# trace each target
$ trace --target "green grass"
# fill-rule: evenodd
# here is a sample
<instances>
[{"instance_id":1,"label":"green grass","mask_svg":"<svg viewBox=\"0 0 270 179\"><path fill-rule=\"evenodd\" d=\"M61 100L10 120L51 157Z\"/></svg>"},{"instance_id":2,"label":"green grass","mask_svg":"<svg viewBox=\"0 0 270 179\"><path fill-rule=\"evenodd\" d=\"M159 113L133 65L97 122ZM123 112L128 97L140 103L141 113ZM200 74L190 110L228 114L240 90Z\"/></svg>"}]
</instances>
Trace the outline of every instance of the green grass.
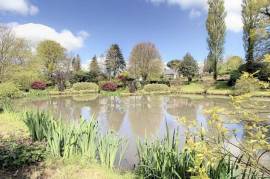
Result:
<instances>
[{"instance_id":1,"label":"green grass","mask_svg":"<svg viewBox=\"0 0 270 179\"><path fill-rule=\"evenodd\" d=\"M202 85L204 84L196 83L192 82L194 83L189 83L191 84L181 86L181 93L188 94L204 94L206 91L204 86Z\"/></svg>"},{"instance_id":2,"label":"green grass","mask_svg":"<svg viewBox=\"0 0 270 179\"><path fill-rule=\"evenodd\" d=\"M20 118L20 114L19 113L9 112L3 112L5 113L0 113L0 136L2 136L4 138L24 138L29 136L28 130L26 125L24 123Z\"/></svg>"},{"instance_id":3,"label":"green grass","mask_svg":"<svg viewBox=\"0 0 270 179\"><path fill-rule=\"evenodd\" d=\"M235 92L233 88L228 86L227 83L227 81L217 81L217 82L207 89L206 93L209 95L227 95L225 96L234 95L235 93Z\"/></svg>"},{"instance_id":4,"label":"green grass","mask_svg":"<svg viewBox=\"0 0 270 179\"><path fill-rule=\"evenodd\" d=\"M44 172L48 178L57 179L61 178L74 179L89 179L87 178L96 179L129 179L136 178L135 175L130 172L121 172L117 170L109 169L103 167L98 164L94 163L90 164L86 162L75 158L75 159L64 160L60 160L50 159L46 161L45 168Z\"/></svg>"}]
</instances>

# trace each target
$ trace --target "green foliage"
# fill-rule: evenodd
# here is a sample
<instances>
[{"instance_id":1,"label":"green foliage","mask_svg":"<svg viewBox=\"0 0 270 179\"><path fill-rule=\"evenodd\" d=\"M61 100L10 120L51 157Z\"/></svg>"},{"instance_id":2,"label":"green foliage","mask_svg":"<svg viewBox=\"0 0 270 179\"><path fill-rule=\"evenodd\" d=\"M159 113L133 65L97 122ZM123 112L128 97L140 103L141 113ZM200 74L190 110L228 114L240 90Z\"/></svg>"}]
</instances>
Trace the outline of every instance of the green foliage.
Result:
<instances>
[{"instance_id":1,"label":"green foliage","mask_svg":"<svg viewBox=\"0 0 270 179\"><path fill-rule=\"evenodd\" d=\"M122 159L122 157L125 151L125 147L121 144L125 143L124 141L112 132L108 132L99 140L99 144L97 149L98 151L98 156L101 163L101 165L103 165L109 168L113 168L114 165L116 160L117 155L120 151L119 158L119 162L118 164L119 166ZM123 148L119 149L120 145Z\"/></svg>"},{"instance_id":2,"label":"green foliage","mask_svg":"<svg viewBox=\"0 0 270 179\"><path fill-rule=\"evenodd\" d=\"M77 83L73 84L73 85L72 89L76 91L87 90L91 91L92 90L94 92L98 92L99 88L99 87L98 85L94 83L84 82L81 82Z\"/></svg>"},{"instance_id":3,"label":"green foliage","mask_svg":"<svg viewBox=\"0 0 270 179\"><path fill-rule=\"evenodd\" d=\"M86 159L90 162L94 160L100 161L101 164L112 169L117 159L116 157L119 152L120 154L119 164L120 164L124 151L122 147L124 142L124 141L111 132L104 135L98 133L98 127L97 122L93 118L89 121L82 120L79 125L71 124L67 124L61 121L57 121L53 119L47 114L38 112L36 113L31 112L26 114L24 120L30 132L31 136L33 140L42 141L47 141L47 149L50 155L54 157L58 157L66 159L72 158L78 156Z\"/></svg>"},{"instance_id":4,"label":"green foliage","mask_svg":"<svg viewBox=\"0 0 270 179\"><path fill-rule=\"evenodd\" d=\"M7 83L0 83L0 98L13 98L20 97L21 95L21 93L19 89L14 83L10 82L5 82Z\"/></svg>"},{"instance_id":5,"label":"green foliage","mask_svg":"<svg viewBox=\"0 0 270 179\"><path fill-rule=\"evenodd\" d=\"M167 63L167 67L168 67L173 70L177 72L180 66L181 62L181 60L172 60Z\"/></svg>"},{"instance_id":6,"label":"green foliage","mask_svg":"<svg viewBox=\"0 0 270 179\"><path fill-rule=\"evenodd\" d=\"M101 70L98 63L97 58L95 55L92 59L92 60L90 64L90 72L97 75L101 74Z\"/></svg>"},{"instance_id":7,"label":"green foliage","mask_svg":"<svg viewBox=\"0 0 270 179\"><path fill-rule=\"evenodd\" d=\"M192 79L196 74L197 76L199 68L197 62L191 55L192 54L187 53L184 57L182 63L180 64L179 71L184 77L187 77L189 82L193 80Z\"/></svg>"},{"instance_id":8,"label":"green foliage","mask_svg":"<svg viewBox=\"0 0 270 179\"><path fill-rule=\"evenodd\" d=\"M81 60L79 55L78 55L72 59L72 70L75 72L77 72L81 70Z\"/></svg>"},{"instance_id":9,"label":"green foliage","mask_svg":"<svg viewBox=\"0 0 270 179\"><path fill-rule=\"evenodd\" d=\"M33 164L35 164L40 161L44 160L46 154L44 145L37 143L31 143L30 141L24 140L20 141L13 139L4 139L0 137L0 169L16 170L16 169Z\"/></svg>"},{"instance_id":10,"label":"green foliage","mask_svg":"<svg viewBox=\"0 0 270 179\"><path fill-rule=\"evenodd\" d=\"M256 40L256 28L259 22L257 18L258 16L257 1L255 0L243 0L242 7L242 11L243 29L243 37L244 47L246 54L246 59L248 72L252 72L250 70L250 66L254 61L254 51Z\"/></svg>"},{"instance_id":11,"label":"green foliage","mask_svg":"<svg viewBox=\"0 0 270 179\"><path fill-rule=\"evenodd\" d=\"M150 142L147 141L143 143L139 142L138 149L139 163L137 167L137 173L141 176L145 178L180 178L185 179L190 178L191 174L189 171L190 168L194 166L194 154L187 151L181 152L179 148L179 144L177 138L178 134L177 136L174 132L173 136L167 135L164 140L160 141Z\"/></svg>"},{"instance_id":12,"label":"green foliage","mask_svg":"<svg viewBox=\"0 0 270 179\"><path fill-rule=\"evenodd\" d=\"M238 56L235 56L231 57L224 63L219 66L219 73L220 75L229 74L233 71L238 70L239 67L243 64L243 60L239 57Z\"/></svg>"},{"instance_id":13,"label":"green foliage","mask_svg":"<svg viewBox=\"0 0 270 179\"><path fill-rule=\"evenodd\" d=\"M254 77L254 74L250 74L246 72L245 72L241 75L240 79L237 80L236 83L235 87L236 91L240 94L251 93L257 91L261 88L261 85L258 79Z\"/></svg>"},{"instance_id":14,"label":"green foliage","mask_svg":"<svg viewBox=\"0 0 270 179\"><path fill-rule=\"evenodd\" d=\"M222 56L223 56L225 37L226 27L225 21L226 15L224 3L224 0L208 0L209 9L208 12L208 16L207 20L206 25L208 32L208 39L207 39L209 51L209 59L211 62L212 69L214 73L214 78L216 81L218 73L217 65L218 67L218 62L222 60Z\"/></svg>"},{"instance_id":15,"label":"green foliage","mask_svg":"<svg viewBox=\"0 0 270 179\"><path fill-rule=\"evenodd\" d=\"M51 120L48 114L38 112L34 114L35 113L28 113L28 111L25 115L24 119L24 123L25 123L29 130L30 136L31 137L33 141L42 141L46 139L47 135L49 130L51 130Z\"/></svg>"},{"instance_id":16,"label":"green foliage","mask_svg":"<svg viewBox=\"0 0 270 179\"><path fill-rule=\"evenodd\" d=\"M110 48L107 53L106 58L106 62L105 62L107 73L110 79L112 78L110 77L116 77L117 74L122 71L125 70L126 66L126 63L122 54L120 47L116 44L112 44Z\"/></svg>"},{"instance_id":17,"label":"green foliage","mask_svg":"<svg viewBox=\"0 0 270 179\"><path fill-rule=\"evenodd\" d=\"M42 62L48 76L48 80L52 80L52 76L53 74L56 70L58 66L59 62L63 60L65 56L64 53L65 53L65 49L58 43L54 41L48 40L44 40L46 41L43 41L38 44L37 51L38 56Z\"/></svg>"},{"instance_id":18,"label":"green foliage","mask_svg":"<svg viewBox=\"0 0 270 179\"><path fill-rule=\"evenodd\" d=\"M92 72L78 71L79 72L72 73L71 76L70 83L72 84L80 82L97 82L103 77L101 76L100 76Z\"/></svg>"},{"instance_id":19,"label":"green foliage","mask_svg":"<svg viewBox=\"0 0 270 179\"><path fill-rule=\"evenodd\" d=\"M141 77L144 82L147 80L151 80L154 78L160 78L161 75L163 70L163 64L160 55L159 51L153 43L138 43L132 50L129 61L129 72L132 77L136 79L140 79Z\"/></svg>"},{"instance_id":20,"label":"green foliage","mask_svg":"<svg viewBox=\"0 0 270 179\"><path fill-rule=\"evenodd\" d=\"M170 91L170 89L167 85L163 84L149 84L144 86L144 91L149 92L166 92Z\"/></svg>"},{"instance_id":21,"label":"green foliage","mask_svg":"<svg viewBox=\"0 0 270 179\"><path fill-rule=\"evenodd\" d=\"M246 64L241 65L238 70L236 70L232 71L230 76L229 85L231 86L235 85L236 82L240 77L242 73L246 72L250 71L249 72L254 74L254 77L258 78L259 80L268 82L270 78L270 63L268 62L255 62L251 64L250 65Z\"/></svg>"}]
</instances>

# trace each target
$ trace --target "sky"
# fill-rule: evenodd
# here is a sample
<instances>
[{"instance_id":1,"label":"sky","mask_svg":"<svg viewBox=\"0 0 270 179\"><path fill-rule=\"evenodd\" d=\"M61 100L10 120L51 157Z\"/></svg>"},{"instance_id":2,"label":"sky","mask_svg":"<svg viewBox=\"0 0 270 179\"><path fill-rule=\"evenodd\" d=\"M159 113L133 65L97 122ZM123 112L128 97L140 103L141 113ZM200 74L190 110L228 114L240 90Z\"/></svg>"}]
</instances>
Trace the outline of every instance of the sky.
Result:
<instances>
[{"instance_id":1,"label":"sky","mask_svg":"<svg viewBox=\"0 0 270 179\"><path fill-rule=\"evenodd\" d=\"M0 23L9 25L13 30L17 37L28 39L32 46L36 46L40 41L48 39L57 41L67 49L68 53L74 55L79 54L84 65L88 64L90 59L95 55L105 54L110 45L116 43L120 46L126 60L128 60L131 50L137 43L144 42L153 42L159 50L162 58L165 62L174 59L181 59L188 52L192 54L197 61L201 63L206 57L208 53L207 42L207 32L205 27L205 23L207 16L207 0L0 0ZM225 51L224 57L234 55L244 56L242 40L241 0L225 0L225 5L227 13L226 24L227 26Z\"/></svg>"}]
</instances>

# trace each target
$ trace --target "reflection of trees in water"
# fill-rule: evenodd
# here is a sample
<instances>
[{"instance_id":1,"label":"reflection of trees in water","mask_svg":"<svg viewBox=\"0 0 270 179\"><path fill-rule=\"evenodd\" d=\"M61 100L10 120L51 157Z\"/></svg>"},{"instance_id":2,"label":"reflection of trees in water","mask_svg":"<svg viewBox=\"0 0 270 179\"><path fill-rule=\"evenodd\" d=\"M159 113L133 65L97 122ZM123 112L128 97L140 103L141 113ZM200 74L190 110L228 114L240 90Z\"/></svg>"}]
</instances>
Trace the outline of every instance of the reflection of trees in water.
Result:
<instances>
[{"instance_id":1,"label":"reflection of trees in water","mask_svg":"<svg viewBox=\"0 0 270 179\"><path fill-rule=\"evenodd\" d=\"M197 111L198 105L193 102L192 99L188 98L170 97L168 97L167 106L167 112L172 115L176 117L185 117L188 119L195 120L197 117Z\"/></svg>"},{"instance_id":2,"label":"reflection of trees in water","mask_svg":"<svg viewBox=\"0 0 270 179\"><path fill-rule=\"evenodd\" d=\"M125 115L125 106L121 98L113 96L114 97L103 97L100 99L101 109L102 113L105 114L105 117L108 123L110 129L116 131L116 132L119 131Z\"/></svg>"},{"instance_id":3,"label":"reflection of trees in water","mask_svg":"<svg viewBox=\"0 0 270 179\"><path fill-rule=\"evenodd\" d=\"M128 117L133 131L135 134L141 137L156 135L164 118L163 103L163 97L159 96L133 96L129 98L129 100Z\"/></svg>"}]
</instances>

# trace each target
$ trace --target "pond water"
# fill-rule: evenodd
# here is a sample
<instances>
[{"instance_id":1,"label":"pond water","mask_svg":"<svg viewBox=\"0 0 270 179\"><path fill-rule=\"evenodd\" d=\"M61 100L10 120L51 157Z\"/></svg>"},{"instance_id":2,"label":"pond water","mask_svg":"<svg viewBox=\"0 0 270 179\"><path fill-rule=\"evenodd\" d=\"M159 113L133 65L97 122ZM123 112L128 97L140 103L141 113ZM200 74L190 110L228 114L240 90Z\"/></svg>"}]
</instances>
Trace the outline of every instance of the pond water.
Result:
<instances>
[{"instance_id":1,"label":"pond water","mask_svg":"<svg viewBox=\"0 0 270 179\"><path fill-rule=\"evenodd\" d=\"M56 117L71 121L79 121L81 117L86 120L90 120L94 114L95 120L98 120L101 132L105 132L109 130L114 130L121 136L128 140L128 147L123 161L121 165L125 168L131 168L137 162L137 150L136 146L138 139L150 138L155 139L162 139L166 134L166 124L170 131L178 129L180 136L180 147L183 146L184 142L186 127L181 125L177 120L178 118L185 117L189 119L197 120L201 125L207 128L207 116L204 111L207 109L218 106L223 108L228 111L232 111L233 110L230 98L222 97L188 96L140 96L118 97L108 97L96 95L91 95L87 96L59 97L53 97L41 99L21 99L15 102L17 108L37 109L51 112ZM227 124L228 128L233 129L237 129L237 137L242 140L244 133L241 124ZM270 101L262 101L262 103L270 109ZM270 119L270 115L265 112L264 116ZM227 116L221 116L225 118Z\"/></svg>"}]
</instances>

